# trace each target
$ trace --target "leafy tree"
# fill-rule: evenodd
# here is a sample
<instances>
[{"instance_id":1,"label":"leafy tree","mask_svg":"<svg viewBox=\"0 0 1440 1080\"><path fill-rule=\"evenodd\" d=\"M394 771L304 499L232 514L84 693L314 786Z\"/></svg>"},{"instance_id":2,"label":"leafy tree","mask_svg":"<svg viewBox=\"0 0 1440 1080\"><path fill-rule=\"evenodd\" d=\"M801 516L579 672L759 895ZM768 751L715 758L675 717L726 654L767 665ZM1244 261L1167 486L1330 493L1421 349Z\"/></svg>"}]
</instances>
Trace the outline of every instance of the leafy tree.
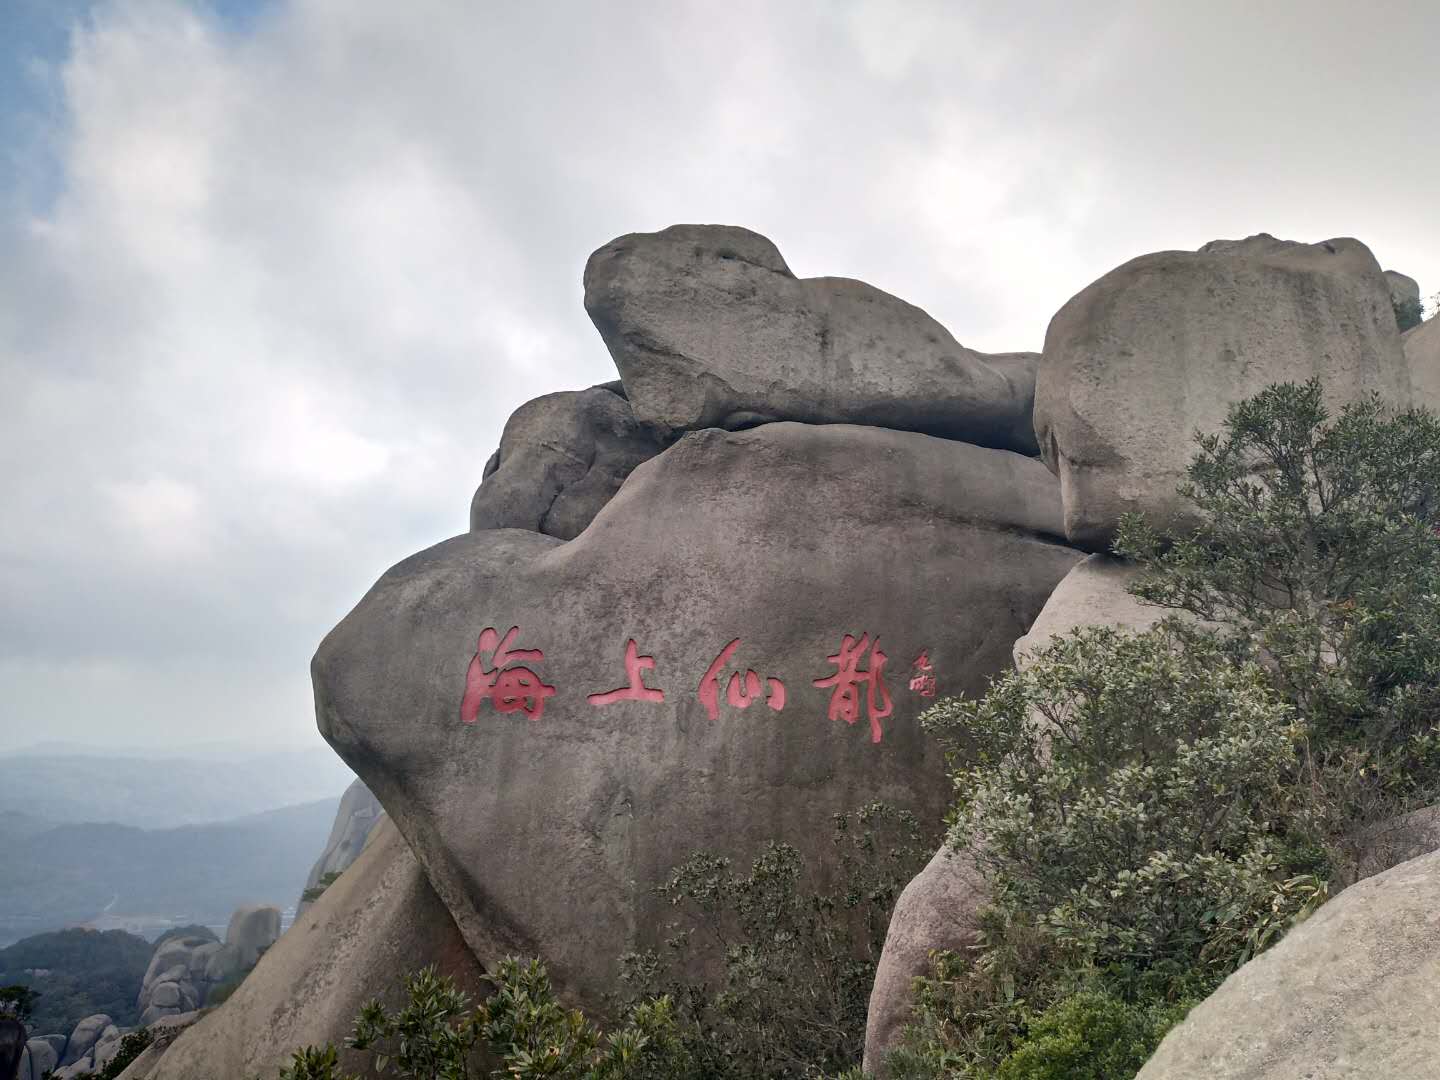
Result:
<instances>
[{"instance_id":1,"label":"leafy tree","mask_svg":"<svg viewBox=\"0 0 1440 1080\"><path fill-rule=\"evenodd\" d=\"M154 947L143 938L125 932L71 929L28 937L0 951L0 981L28 986L40 993L29 1028L40 1033L69 1033L80 1019L96 1013L107 1013L121 1026L132 1026L137 1020L136 1002ZM37 970L45 971L43 975L29 974Z\"/></svg>"},{"instance_id":2,"label":"leafy tree","mask_svg":"<svg viewBox=\"0 0 1440 1080\"><path fill-rule=\"evenodd\" d=\"M33 1014L35 1003L41 995L29 987L22 985L0 986L0 1013L7 1013L22 1021L28 1021Z\"/></svg>"},{"instance_id":3,"label":"leafy tree","mask_svg":"<svg viewBox=\"0 0 1440 1080\"><path fill-rule=\"evenodd\" d=\"M1348 406L1332 420L1316 380L1304 385L1277 385L1232 408L1223 433L1202 437L1182 491L1201 509L1203 523L1193 536L1170 544L1136 518L1126 520L1115 546L1146 571L1134 590L1141 599L1223 625L1234 652L1262 664L1274 688L1294 710L1301 732L1295 792L1307 797L1315 826L1351 866L1359 856L1349 838L1364 835L1368 826L1440 797L1440 475L1440 420L1425 410L1394 412L1375 398Z\"/></svg>"}]
</instances>

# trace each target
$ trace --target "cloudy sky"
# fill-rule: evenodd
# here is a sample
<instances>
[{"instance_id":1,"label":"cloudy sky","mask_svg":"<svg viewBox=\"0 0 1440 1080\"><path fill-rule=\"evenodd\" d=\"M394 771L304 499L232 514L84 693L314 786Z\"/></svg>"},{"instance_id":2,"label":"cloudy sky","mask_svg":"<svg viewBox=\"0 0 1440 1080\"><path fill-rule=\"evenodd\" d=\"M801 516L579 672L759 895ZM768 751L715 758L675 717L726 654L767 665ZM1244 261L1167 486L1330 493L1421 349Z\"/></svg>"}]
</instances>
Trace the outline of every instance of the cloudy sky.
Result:
<instances>
[{"instance_id":1,"label":"cloudy sky","mask_svg":"<svg viewBox=\"0 0 1440 1080\"><path fill-rule=\"evenodd\" d=\"M613 378L613 368L580 303L585 256L615 235L685 221L742 223L774 238L797 273L858 276L928 309L968 345L989 350L1038 349L1053 310L1101 273L1137 254L1263 231L1306 241L1353 234L1431 293L1440 288L1440 5L1414 2L990 3L849 0L594 2L419 0L0 0L0 745L59 739L137 745L244 739L291 745L315 740L307 668L314 646L388 564L465 528L468 500L508 413L528 397Z\"/></svg>"}]
</instances>

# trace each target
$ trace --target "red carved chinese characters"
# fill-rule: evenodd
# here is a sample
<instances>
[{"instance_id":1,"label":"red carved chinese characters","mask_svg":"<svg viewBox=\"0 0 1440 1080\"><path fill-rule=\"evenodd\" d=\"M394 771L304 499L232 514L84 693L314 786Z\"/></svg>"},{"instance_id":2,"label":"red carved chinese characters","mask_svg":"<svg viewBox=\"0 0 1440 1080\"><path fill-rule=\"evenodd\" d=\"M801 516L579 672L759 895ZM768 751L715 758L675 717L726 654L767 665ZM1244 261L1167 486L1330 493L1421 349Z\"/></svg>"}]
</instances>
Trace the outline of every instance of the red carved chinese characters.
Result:
<instances>
[{"instance_id":1,"label":"red carved chinese characters","mask_svg":"<svg viewBox=\"0 0 1440 1080\"><path fill-rule=\"evenodd\" d=\"M632 638L627 642L624 662L628 685L609 692L588 695L587 700L591 705L601 706L623 701L662 702L666 699L663 691L645 686L643 680L643 671L655 669L655 658L650 655L639 655L636 641Z\"/></svg>"},{"instance_id":2,"label":"red carved chinese characters","mask_svg":"<svg viewBox=\"0 0 1440 1080\"><path fill-rule=\"evenodd\" d=\"M538 720L543 714L545 700L556 693L554 686L544 684L540 677L528 667L507 667L518 661L538 663L544 660L543 651L538 649L511 649L512 645L519 632L519 627L511 627L502 640L494 628L486 627L479 636L476 652L467 669L465 689L460 708L461 720L467 724L475 723L482 705L487 697L498 713L522 711L532 720ZM491 668L487 670L481 656L491 654Z\"/></svg>"},{"instance_id":3,"label":"red carved chinese characters","mask_svg":"<svg viewBox=\"0 0 1440 1080\"><path fill-rule=\"evenodd\" d=\"M923 650L919 656L912 662L912 676L909 683L909 689L917 692L924 697L934 697L936 693L936 678L933 673L933 666L928 659L928 650Z\"/></svg>"},{"instance_id":4,"label":"red carved chinese characters","mask_svg":"<svg viewBox=\"0 0 1440 1080\"><path fill-rule=\"evenodd\" d=\"M826 678L813 680L813 686L832 689L828 713L829 720L842 719L853 725L859 717L860 709L859 685L863 683L868 685L867 701L872 743L880 743L882 736L881 720L893 713L893 702L883 680L883 669L888 656L878 647L878 637L872 645L869 634L864 634L857 642L853 635L845 634L839 652L828 657L827 661L837 667L836 673ZM859 667L868 647L870 651L868 669L860 672Z\"/></svg>"},{"instance_id":5,"label":"red carved chinese characters","mask_svg":"<svg viewBox=\"0 0 1440 1080\"><path fill-rule=\"evenodd\" d=\"M719 677L741 644L741 639L735 638L722 650L708 668L699 685L698 695L712 722L719 717ZM732 673L727 685L726 700L732 706L745 709L762 695L761 677L753 670L747 669L743 676L738 672ZM771 677L764 681L769 690L765 702L771 709L778 712L784 708L786 701L786 690L780 679Z\"/></svg>"}]
</instances>

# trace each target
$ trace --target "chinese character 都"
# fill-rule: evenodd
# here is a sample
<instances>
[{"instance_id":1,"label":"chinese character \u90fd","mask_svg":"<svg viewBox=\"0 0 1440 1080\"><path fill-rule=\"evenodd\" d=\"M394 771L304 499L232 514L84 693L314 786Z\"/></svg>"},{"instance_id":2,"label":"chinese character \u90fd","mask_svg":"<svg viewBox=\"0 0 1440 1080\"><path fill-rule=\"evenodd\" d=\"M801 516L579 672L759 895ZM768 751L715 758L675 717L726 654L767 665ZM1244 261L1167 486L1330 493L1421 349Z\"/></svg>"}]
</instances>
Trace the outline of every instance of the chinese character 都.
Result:
<instances>
[{"instance_id":1,"label":"chinese character \u90fd","mask_svg":"<svg viewBox=\"0 0 1440 1080\"><path fill-rule=\"evenodd\" d=\"M720 652L708 668L699 685L698 696L712 721L719 718L719 677L742 642L736 637ZM744 709L762 696L762 685L760 677L754 670L747 669L743 676L738 672L732 673L727 685L726 700L732 706ZM766 704L774 711L782 711L786 702L786 690L782 680L771 677L764 681L769 693L765 697Z\"/></svg>"},{"instance_id":2,"label":"chinese character \u90fd","mask_svg":"<svg viewBox=\"0 0 1440 1080\"><path fill-rule=\"evenodd\" d=\"M842 719L853 725L860 716L859 684L868 684L867 701L872 743L880 743L882 736L881 720L893 713L893 702L883 680L883 669L888 656L879 648L878 637L872 645L869 635L864 633L857 643L853 635L845 634L839 652L827 657L828 662L838 667L836 673L826 678L813 680L813 685L820 688L833 688L828 713L830 719ZM868 647L870 651L868 670L860 671L859 666Z\"/></svg>"},{"instance_id":3,"label":"chinese character \u90fd","mask_svg":"<svg viewBox=\"0 0 1440 1080\"><path fill-rule=\"evenodd\" d=\"M532 669L523 666L507 667L519 661L538 663L544 660L543 651L538 649L511 649L512 645L519 632L519 627L511 627L502 639L494 628L486 627L479 636L476 651L466 672L466 683L460 711L462 721L470 725L476 722L482 704L488 698L498 713L522 711L532 720L539 720L543 713L545 700L556 693L555 687L544 683ZM491 654L491 668L487 670L481 656Z\"/></svg>"},{"instance_id":4,"label":"chinese character \u90fd","mask_svg":"<svg viewBox=\"0 0 1440 1080\"><path fill-rule=\"evenodd\" d=\"M628 685L609 692L588 695L587 700L591 705L600 706L622 701L661 702L665 700L664 691L644 686L643 671L655 669L655 657L648 655L639 655L636 641L632 638L627 643L624 661Z\"/></svg>"}]
</instances>

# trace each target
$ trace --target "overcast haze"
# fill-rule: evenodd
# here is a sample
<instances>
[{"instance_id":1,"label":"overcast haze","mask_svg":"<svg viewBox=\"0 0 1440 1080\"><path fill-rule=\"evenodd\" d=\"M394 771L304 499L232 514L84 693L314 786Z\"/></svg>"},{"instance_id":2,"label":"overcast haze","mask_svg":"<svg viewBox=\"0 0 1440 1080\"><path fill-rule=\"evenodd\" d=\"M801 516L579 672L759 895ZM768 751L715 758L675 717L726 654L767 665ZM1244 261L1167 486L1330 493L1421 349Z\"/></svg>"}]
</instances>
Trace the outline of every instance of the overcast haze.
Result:
<instances>
[{"instance_id":1,"label":"overcast haze","mask_svg":"<svg viewBox=\"0 0 1440 1080\"><path fill-rule=\"evenodd\" d=\"M466 528L468 501L509 411L532 396L614 378L614 367L581 307L581 270L589 252L618 234L690 221L742 224L771 236L797 274L856 276L924 307L966 344L989 351L1039 349L1050 314L1091 280L1137 254L1263 231L1306 241L1353 234L1431 294L1440 288L1440 4L1414 3L1014 4L821 2L507 3L371 0L106 1L2 0L0 33L0 744L62 739L139 745L241 739L290 745L315 740L307 664L318 641L389 564Z\"/></svg>"}]
</instances>

